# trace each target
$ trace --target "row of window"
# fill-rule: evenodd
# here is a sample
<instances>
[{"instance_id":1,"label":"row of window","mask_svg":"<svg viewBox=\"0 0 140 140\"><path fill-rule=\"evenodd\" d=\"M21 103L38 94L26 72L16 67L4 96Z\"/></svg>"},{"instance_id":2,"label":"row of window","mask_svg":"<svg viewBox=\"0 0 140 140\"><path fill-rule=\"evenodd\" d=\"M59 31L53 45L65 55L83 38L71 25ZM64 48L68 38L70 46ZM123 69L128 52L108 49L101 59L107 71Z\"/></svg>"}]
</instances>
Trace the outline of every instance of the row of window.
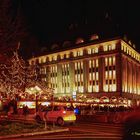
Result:
<instances>
[{"instance_id":1,"label":"row of window","mask_svg":"<svg viewBox=\"0 0 140 140\"><path fill-rule=\"evenodd\" d=\"M115 60L116 62L115 56L111 56L113 57L109 57L105 58L105 86L104 90L107 91L114 91L117 89L115 88L116 82L116 73ZM88 78L87 76L89 82L88 83L88 92L98 92L99 86L99 70L98 65L99 67L98 60L99 59L92 59L94 60L89 60L89 72ZM79 92L83 91L85 90L81 90L84 85L83 86L84 80L83 65L83 61L79 61L74 63L74 67L75 71L74 76L75 74L74 81L74 86L76 91ZM62 91L66 92L66 90L70 88L70 77L69 68L70 68L68 63L66 64L62 64ZM52 78L51 83L56 84L57 84L57 80L55 78L57 77L56 73L57 69L56 66L53 66L51 69L51 78ZM55 81L52 82L52 80L53 80ZM53 86L52 88L54 88Z\"/></svg>"},{"instance_id":2,"label":"row of window","mask_svg":"<svg viewBox=\"0 0 140 140\"><path fill-rule=\"evenodd\" d=\"M105 83L104 87L104 91L109 92L116 91L116 57L114 56L110 56L112 57L106 57L105 60L105 82L104 85Z\"/></svg>"},{"instance_id":3,"label":"row of window","mask_svg":"<svg viewBox=\"0 0 140 140\"><path fill-rule=\"evenodd\" d=\"M31 64L32 64L41 63L39 64L53 61L59 60L57 59L61 59L70 58L70 55L74 57L82 56L84 55L84 51L87 51L87 54L95 54L99 52L99 46L94 46L87 48L88 49L82 48L78 50L74 50L70 52L69 50L69 52L61 53L59 55L57 54L45 56L39 57L38 59L32 60ZM109 51L114 50L116 49L116 45L114 44L110 44L103 46L103 51Z\"/></svg>"},{"instance_id":4,"label":"row of window","mask_svg":"<svg viewBox=\"0 0 140 140\"><path fill-rule=\"evenodd\" d=\"M134 50L133 50L125 45L122 44L121 49L123 51L129 55L134 58L138 61L140 62L140 55L135 53Z\"/></svg>"}]
</instances>

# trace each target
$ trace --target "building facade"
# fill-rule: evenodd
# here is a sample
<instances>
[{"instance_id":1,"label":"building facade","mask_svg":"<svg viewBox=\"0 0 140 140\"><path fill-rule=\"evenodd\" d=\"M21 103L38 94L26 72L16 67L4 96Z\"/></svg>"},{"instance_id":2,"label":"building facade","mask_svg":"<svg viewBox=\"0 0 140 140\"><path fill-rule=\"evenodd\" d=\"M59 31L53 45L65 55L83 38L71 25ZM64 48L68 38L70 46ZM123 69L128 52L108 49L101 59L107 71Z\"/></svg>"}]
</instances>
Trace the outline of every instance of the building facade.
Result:
<instances>
[{"instance_id":1,"label":"building facade","mask_svg":"<svg viewBox=\"0 0 140 140\"><path fill-rule=\"evenodd\" d=\"M140 99L140 55L135 49L130 42L128 42L119 37L114 38L106 40L99 40L97 36L92 36L93 41L89 43L85 43L83 39L81 38L76 41L75 46L69 48L63 49L32 58L28 61L30 65L34 65L38 64L40 69L39 75L43 81L46 81L46 83L50 88L54 88L54 92L56 97L69 96L78 100L79 99L86 98L90 101L98 102L102 101L105 102L109 102L114 101L126 103L128 105L137 104L138 106Z\"/></svg>"}]
</instances>

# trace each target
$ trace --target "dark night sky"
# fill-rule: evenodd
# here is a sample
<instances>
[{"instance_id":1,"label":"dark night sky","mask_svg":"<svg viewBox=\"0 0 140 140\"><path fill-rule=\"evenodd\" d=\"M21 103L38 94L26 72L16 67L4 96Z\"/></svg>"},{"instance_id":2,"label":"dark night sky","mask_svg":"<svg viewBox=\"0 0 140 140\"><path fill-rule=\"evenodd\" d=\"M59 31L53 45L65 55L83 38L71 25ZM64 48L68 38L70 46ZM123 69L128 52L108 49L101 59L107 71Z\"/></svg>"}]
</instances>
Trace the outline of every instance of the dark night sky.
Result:
<instances>
[{"instance_id":1,"label":"dark night sky","mask_svg":"<svg viewBox=\"0 0 140 140\"><path fill-rule=\"evenodd\" d=\"M69 31L68 27L72 24L78 25L76 26L82 30L84 28L89 28L94 32L97 30L102 30L104 26L105 30L108 30L106 27L113 27L109 29L109 30L116 31L116 29L119 33L120 31L126 33L131 40L136 44L136 48L140 51L140 43L139 39L140 27L140 14L138 0L136 4L135 0L131 1L117 0L96 0L98 1L92 0L21 0L22 9L27 21L31 33L35 35L41 42L46 42L58 40L64 38ZM107 17L108 12L108 18L104 18Z\"/></svg>"}]
</instances>

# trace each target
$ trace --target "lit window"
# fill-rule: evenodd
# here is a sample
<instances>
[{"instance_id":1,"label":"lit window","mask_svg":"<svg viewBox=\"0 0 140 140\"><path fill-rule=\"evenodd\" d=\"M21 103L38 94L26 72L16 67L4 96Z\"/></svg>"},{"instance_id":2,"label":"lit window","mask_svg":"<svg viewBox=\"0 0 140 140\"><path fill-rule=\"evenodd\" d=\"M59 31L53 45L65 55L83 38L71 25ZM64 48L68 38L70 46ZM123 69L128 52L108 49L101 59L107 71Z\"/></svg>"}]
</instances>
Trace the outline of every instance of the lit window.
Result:
<instances>
[{"instance_id":1,"label":"lit window","mask_svg":"<svg viewBox=\"0 0 140 140\"><path fill-rule=\"evenodd\" d=\"M96 59L96 67L98 67L98 59Z\"/></svg>"},{"instance_id":2,"label":"lit window","mask_svg":"<svg viewBox=\"0 0 140 140\"><path fill-rule=\"evenodd\" d=\"M111 56L110 58L109 56L109 66L111 66L112 60Z\"/></svg>"},{"instance_id":3,"label":"lit window","mask_svg":"<svg viewBox=\"0 0 140 140\"><path fill-rule=\"evenodd\" d=\"M74 58L75 57L77 57L77 52L75 50L73 53Z\"/></svg>"},{"instance_id":4,"label":"lit window","mask_svg":"<svg viewBox=\"0 0 140 140\"><path fill-rule=\"evenodd\" d=\"M91 68L91 60L89 60L89 68Z\"/></svg>"},{"instance_id":5,"label":"lit window","mask_svg":"<svg viewBox=\"0 0 140 140\"><path fill-rule=\"evenodd\" d=\"M77 70L77 61L75 64L75 70Z\"/></svg>"},{"instance_id":6,"label":"lit window","mask_svg":"<svg viewBox=\"0 0 140 140\"><path fill-rule=\"evenodd\" d=\"M89 79L91 82L91 73L89 73Z\"/></svg>"},{"instance_id":7,"label":"lit window","mask_svg":"<svg viewBox=\"0 0 140 140\"><path fill-rule=\"evenodd\" d=\"M83 62L81 62L81 69L83 69Z\"/></svg>"},{"instance_id":8,"label":"lit window","mask_svg":"<svg viewBox=\"0 0 140 140\"><path fill-rule=\"evenodd\" d=\"M95 92L99 92L99 86L97 84L95 87Z\"/></svg>"},{"instance_id":9,"label":"lit window","mask_svg":"<svg viewBox=\"0 0 140 140\"><path fill-rule=\"evenodd\" d=\"M88 92L92 92L92 86L88 86Z\"/></svg>"},{"instance_id":10,"label":"lit window","mask_svg":"<svg viewBox=\"0 0 140 140\"><path fill-rule=\"evenodd\" d=\"M108 71L106 71L105 74L105 79L108 79Z\"/></svg>"},{"instance_id":11,"label":"lit window","mask_svg":"<svg viewBox=\"0 0 140 140\"><path fill-rule=\"evenodd\" d=\"M116 61L116 59L114 55L113 57L113 65L115 65Z\"/></svg>"},{"instance_id":12,"label":"lit window","mask_svg":"<svg viewBox=\"0 0 140 140\"><path fill-rule=\"evenodd\" d=\"M70 54L66 54L66 58L69 58Z\"/></svg>"},{"instance_id":13,"label":"lit window","mask_svg":"<svg viewBox=\"0 0 140 140\"><path fill-rule=\"evenodd\" d=\"M108 92L108 85L104 85L104 91L107 92Z\"/></svg>"},{"instance_id":14,"label":"lit window","mask_svg":"<svg viewBox=\"0 0 140 140\"><path fill-rule=\"evenodd\" d=\"M111 91L116 91L116 84L113 84L111 88Z\"/></svg>"},{"instance_id":15,"label":"lit window","mask_svg":"<svg viewBox=\"0 0 140 140\"><path fill-rule=\"evenodd\" d=\"M49 61L52 61L52 56L49 56Z\"/></svg>"},{"instance_id":16,"label":"lit window","mask_svg":"<svg viewBox=\"0 0 140 140\"><path fill-rule=\"evenodd\" d=\"M124 48L122 44L121 49L122 51Z\"/></svg>"},{"instance_id":17,"label":"lit window","mask_svg":"<svg viewBox=\"0 0 140 140\"><path fill-rule=\"evenodd\" d=\"M95 80L95 73L93 73L93 80Z\"/></svg>"},{"instance_id":18,"label":"lit window","mask_svg":"<svg viewBox=\"0 0 140 140\"><path fill-rule=\"evenodd\" d=\"M41 63L41 58L39 58L39 63Z\"/></svg>"},{"instance_id":19,"label":"lit window","mask_svg":"<svg viewBox=\"0 0 140 140\"><path fill-rule=\"evenodd\" d=\"M92 49L92 54L96 53L95 52L95 49Z\"/></svg>"},{"instance_id":20,"label":"lit window","mask_svg":"<svg viewBox=\"0 0 140 140\"><path fill-rule=\"evenodd\" d=\"M95 60L92 60L92 67L95 67Z\"/></svg>"},{"instance_id":21,"label":"lit window","mask_svg":"<svg viewBox=\"0 0 140 140\"><path fill-rule=\"evenodd\" d=\"M108 58L105 58L105 66L108 66Z\"/></svg>"},{"instance_id":22,"label":"lit window","mask_svg":"<svg viewBox=\"0 0 140 140\"><path fill-rule=\"evenodd\" d=\"M113 78L112 77L112 71L109 71L109 79Z\"/></svg>"},{"instance_id":23,"label":"lit window","mask_svg":"<svg viewBox=\"0 0 140 140\"><path fill-rule=\"evenodd\" d=\"M91 48L88 49L88 54L91 54Z\"/></svg>"},{"instance_id":24,"label":"lit window","mask_svg":"<svg viewBox=\"0 0 140 140\"><path fill-rule=\"evenodd\" d=\"M50 69L50 70L52 74L52 66Z\"/></svg>"},{"instance_id":25,"label":"lit window","mask_svg":"<svg viewBox=\"0 0 140 140\"><path fill-rule=\"evenodd\" d=\"M78 51L77 54L77 56L80 56L80 51Z\"/></svg>"},{"instance_id":26,"label":"lit window","mask_svg":"<svg viewBox=\"0 0 140 140\"><path fill-rule=\"evenodd\" d=\"M108 49L109 51L112 50L112 46L110 45L108 45Z\"/></svg>"},{"instance_id":27,"label":"lit window","mask_svg":"<svg viewBox=\"0 0 140 140\"><path fill-rule=\"evenodd\" d=\"M81 82L83 82L83 74L81 74Z\"/></svg>"},{"instance_id":28,"label":"lit window","mask_svg":"<svg viewBox=\"0 0 140 140\"><path fill-rule=\"evenodd\" d=\"M63 59L64 59L64 54L60 54L60 58Z\"/></svg>"},{"instance_id":29,"label":"lit window","mask_svg":"<svg viewBox=\"0 0 140 140\"><path fill-rule=\"evenodd\" d=\"M108 46L107 45L103 47L104 49L104 51L108 51Z\"/></svg>"},{"instance_id":30,"label":"lit window","mask_svg":"<svg viewBox=\"0 0 140 140\"><path fill-rule=\"evenodd\" d=\"M84 91L84 90L83 86L81 86L80 91L82 94Z\"/></svg>"},{"instance_id":31,"label":"lit window","mask_svg":"<svg viewBox=\"0 0 140 140\"><path fill-rule=\"evenodd\" d=\"M96 47L94 51L96 52L94 53L98 53L98 47Z\"/></svg>"},{"instance_id":32,"label":"lit window","mask_svg":"<svg viewBox=\"0 0 140 140\"><path fill-rule=\"evenodd\" d=\"M115 50L116 48L115 44L112 45L112 50Z\"/></svg>"},{"instance_id":33,"label":"lit window","mask_svg":"<svg viewBox=\"0 0 140 140\"><path fill-rule=\"evenodd\" d=\"M46 57L42 57L41 59L41 63L45 63L46 61Z\"/></svg>"},{"instance_id":34,"label":"lit window","mask_svg":"<svg viewBox=\"0 0 140 140\"><path fill-rule=\"evenodd\" d=\"M124 52L126 52L126 46L124 46Z\"/></svg>"},{"instance_id":35,"label":"lit window","mask_svg":"<svg viewBox=\"0 0 140 140\"><path fill-rule=\"evenodd\" d=\"M80 62L78 62L78 69L80 69Z\"/></svg>"},{"instance_id":36,"label":"lit window","mask_svg":"<svg viewBox=\"0 0 140 140\"><path fill-rule=\"evenodd\" d=\"M75 75L75 80L77 83L77 75Z\"/></svg>"},{"instance_id":37,"label":"lit window","mask_svg":"<svg viewBox=\"0 0 140 140\"><path fill-rule=\"evenodd\" d=\"M80 74L78 74L78 81L80 81Z\"/></svg>"},{"instance_id":38,"label":"lit window","mask_svg":"<svg viewBox=\"0 0 140 140\"><path fill-rule=\"evenodd\" d=\"M113 79L117 78L116 77L116 72L117 71L113 70Z\"/></svg>"},{"instance_id":39,"label":"lit window","mask_svg":"<svg viewBox=\"0 0 140 140\"><path fill-rule=\"evenodd\" d=\"M110 83L109 87L109 91L112 91L112 85Z\"/></svg>"},{"instance_id":40,"label":"lit window","mask_svg":"<svg viewBox=\"0 0 140 140\"><path fill-rule=\"evenodd\" d=\"M70 87L67 87L66 90L67 93L70 93Z\"/></svg>"},{"instance_id":41,"label":"lit window","mask_svg":"<svg viewBox=\"0 0 140 140\"><path fill-rule=\"evenodd\" d=\"M77 52L78 56L83 56L83 50L81 50Z\"/></svg>"},{"instance_id":42,"label":"lit window","mask_svg":"<svg viewBox=\"0 0 140 140\"><path fill-rule=\"evenodd\" d=\"M56 62L57 58L57 55L55 55L54 57L53 55L53 60L55 60Z\"/></svg>"},{"instance_id":43,"label":"lit window","mask_svg":"<svg viewBox=\"0 0 140 140\"><path fill-rule=\"evenodd\" d=\"M98 72L96 72L96 80L100 79L99 78Z\"/></svg>"}]
</instances>

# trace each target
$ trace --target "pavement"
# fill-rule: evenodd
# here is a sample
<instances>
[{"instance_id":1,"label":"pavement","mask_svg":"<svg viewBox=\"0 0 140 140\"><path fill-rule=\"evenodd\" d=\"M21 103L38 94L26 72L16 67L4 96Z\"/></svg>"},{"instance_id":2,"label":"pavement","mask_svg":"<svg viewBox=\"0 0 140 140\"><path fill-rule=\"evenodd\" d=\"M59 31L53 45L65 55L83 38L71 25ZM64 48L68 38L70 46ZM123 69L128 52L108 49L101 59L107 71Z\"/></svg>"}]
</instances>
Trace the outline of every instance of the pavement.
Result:
<instances>
[{"instance_id":1,"label":"pavement","mask_svg":"<svg viewBox=\"0 0 140 140\"><path fill-rule=\"evenodd\" d=\"M69 128L60 128L58 129L59 128L51 130L46 130L38 132L25 133L12 135L2 136L0 136L0 139L11 139L20 138L33 136L38 135L43 135L48 134L61 132L65 132L69 131Z\"/></svg>"},{"instance_id":2,"label":"pavement","mask_svg":"<svg viewBox=\"0 0 140 140\"><path fill-rule=\"evenodd\" d=\"M21 138L26 137L28 137L38 135L42 135L54 133L63 132L69 131L69 128L61 127L53 127L49 129L42 129L42 131L36 132L27 133L17 134L12 135L0 136L0 139L13 139L23 137ZM27 122L32 123L36 122L34 118L34 115L26 115L28 116L20 115L10 115L12 116L2 115L4 116L0 116L0 119L3 120L8 120L18 122L18 121L23 122Z\"/></svg>"}]
</instances>

